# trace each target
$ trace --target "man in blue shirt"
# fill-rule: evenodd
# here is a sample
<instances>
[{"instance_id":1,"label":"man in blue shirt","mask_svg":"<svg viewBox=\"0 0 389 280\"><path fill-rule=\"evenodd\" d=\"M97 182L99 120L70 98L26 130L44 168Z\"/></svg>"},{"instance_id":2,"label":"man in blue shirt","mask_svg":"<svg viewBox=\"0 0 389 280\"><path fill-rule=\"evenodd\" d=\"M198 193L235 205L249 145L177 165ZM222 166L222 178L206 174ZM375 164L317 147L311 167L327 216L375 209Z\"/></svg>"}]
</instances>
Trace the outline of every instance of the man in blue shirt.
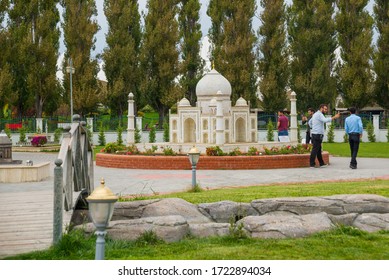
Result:
<instances>
[{"instance_id":1,"label":"man in blue shirt","mask_svg":"<svg viewBox=\"0 0 389 280\"><path fill-rule=\"evenodd\" d=\"M355 169L357 169L357 163L356 159L359 148L360 139L362 138L363 128L361 119L359 116L355 115L356 111L357 110L353 107L352 107L348 109L350 113L350 116L345 119L345 131L348 135L351 154L351 157L350 168Z\"/></svg>"},{"instance_id":2,"label":"man in blue shirt","mask_svg":"<svg viewBox=\"0 0 389 280\"><path fill-rule=\"evenodd\" d=\"M322 143L324 136L324 123L332 122L332 120L340 117L339 113L332 117L325 118L324 114L328 112L328 106L325 104L321 104L319 109L312 117L309 121L309 125L311 128L311 139L313 147L310 156L310 167L315 169L315 162L317 157L320 167L325 167L328 165L324 163L322 156Z\"/></svg>"}]
</instances>

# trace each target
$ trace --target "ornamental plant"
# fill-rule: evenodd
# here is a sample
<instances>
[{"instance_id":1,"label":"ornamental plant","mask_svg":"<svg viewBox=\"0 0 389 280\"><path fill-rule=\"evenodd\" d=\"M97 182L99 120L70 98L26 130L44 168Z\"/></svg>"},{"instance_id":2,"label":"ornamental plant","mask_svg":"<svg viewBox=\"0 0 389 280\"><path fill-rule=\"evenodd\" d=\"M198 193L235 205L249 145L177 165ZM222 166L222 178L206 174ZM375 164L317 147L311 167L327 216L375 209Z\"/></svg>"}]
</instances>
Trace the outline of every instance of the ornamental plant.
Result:
<instances>
[{"instance_id":1,"label":"ornamental plant","mask_svg":"<svg viewBox=\"0 0 389 280\"><path fill-rule=\"evenodd\" d=\"M267 141L274 141L274 128L271 118L269 118L269 120L267 124Z\"/></svg>"},{"instance_id":2,"label":"ornamental plant","mask_svg":"<svg viewBox=\"0 0 389 280\"><path fill-rule=\"evenodd\" d=\"M38 136L34 136L31 141L32 146L37 147L43 146L43 145L47 143L47 139L46 136L40 135L36 135Z\"/></svg>"},{"instance_id":3,"label":"ornamental plant","mask_svg":"<svg viewBox=\"0 0 389 280\"><path fill-rule=\"evenodd\" d=\"M221 156L225 155L225 154L219 146L211 146L206 148L206 155L209 156Z\"/></svg>"},{"instance_id":4,"label":"ornamental plant","mask_svg":"<svg viewBox=\"0 0 389 280\"><path fill-rule=\"evenodd\" d=\"M335 138L334 129L334 125L332 122L329 126L328 132L327 135L327 139L328 143L334 143L334 136Z\"/></svg>"},{"instance_id":5,"label":"ornamental plant","mask_svg":"<svg viewBox=\"0 0 389 280\"><path fill-rule=\"evenodd\" d=\"M370 142L376 142L376 137L374 133L374 127L372 123L372 122L369 121L367 124L366 128L368 136L369 143Z\"/></svg>"}]
</instances>

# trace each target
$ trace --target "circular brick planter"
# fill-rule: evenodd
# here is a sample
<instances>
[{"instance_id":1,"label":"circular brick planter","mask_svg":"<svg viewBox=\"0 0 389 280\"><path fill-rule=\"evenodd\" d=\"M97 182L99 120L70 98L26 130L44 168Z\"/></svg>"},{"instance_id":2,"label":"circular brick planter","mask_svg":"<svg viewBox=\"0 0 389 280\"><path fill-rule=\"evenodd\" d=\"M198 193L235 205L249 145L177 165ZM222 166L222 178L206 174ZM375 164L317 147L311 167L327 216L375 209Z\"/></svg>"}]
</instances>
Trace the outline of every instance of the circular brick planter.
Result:
<instances>
[{"instance_id":1,"label":"circular brick planter","mask_svg":"<svg viewBox=\"0 0 389 280\"><path fill-rule=\"evenodd\" d=\"M250 156L209 156L201 155L197 168L198 169L218 170L223 169L231 170L238 169L266 169L289 168L309 167L309 154L289 154L287 155L272 155ZM116 168L139 169L157 169L174 170L191 169L188 157L183 155L175 156L166 156L158 155L154 156L138 155L122 155L99 153L96 156L96 165L98 166ZM328 152L323 152L323 158L325 163L329 163L329 156Z\"/></svg>"}]
</instances>

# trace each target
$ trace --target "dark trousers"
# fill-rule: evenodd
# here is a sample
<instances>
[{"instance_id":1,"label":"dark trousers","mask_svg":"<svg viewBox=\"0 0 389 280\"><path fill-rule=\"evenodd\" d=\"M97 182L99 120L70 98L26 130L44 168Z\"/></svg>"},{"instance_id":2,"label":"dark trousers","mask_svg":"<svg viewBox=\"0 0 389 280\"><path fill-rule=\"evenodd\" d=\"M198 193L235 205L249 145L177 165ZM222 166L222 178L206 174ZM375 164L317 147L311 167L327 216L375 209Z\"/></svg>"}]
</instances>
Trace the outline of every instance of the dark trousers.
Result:
<instances>
[{"instance_id":1,"label":"dark trousers","mask_svg":"<svg viewBox=\"0 0 389 280\"><path fill-rule=\"evenodd\" d=\"M322 157L322 147L323 135L321 134L312 134L312 138L311 139L313 147L310 155L310 166L313 167L315 166L315 162L316 158L318 159L320 166L324 165L325 164Z\"/></svg>"},{"instance_id":2,"label":"dark trousers","mask_svg":"<svg viewBox=\"0 0 389 280\"><path fill-rule=\"evenodd\" d=\"M304 143L309 144L311 140L311 135L309 131L307 131L306 134L306 142Z\"/></svg>"},{"instance_id":3,"label":"dark trousers","mask_svg":"<svg viewBox=\"0 0 389 280\"><path fill-rule=\"evenodd\" d=\"M350 166L352 166L357 167L357 163L356 158L358 153L360 141L360 135L351 133L350 135L349 133L349 142L351 155L351 159Z\"/></svg>"}]
</instances>

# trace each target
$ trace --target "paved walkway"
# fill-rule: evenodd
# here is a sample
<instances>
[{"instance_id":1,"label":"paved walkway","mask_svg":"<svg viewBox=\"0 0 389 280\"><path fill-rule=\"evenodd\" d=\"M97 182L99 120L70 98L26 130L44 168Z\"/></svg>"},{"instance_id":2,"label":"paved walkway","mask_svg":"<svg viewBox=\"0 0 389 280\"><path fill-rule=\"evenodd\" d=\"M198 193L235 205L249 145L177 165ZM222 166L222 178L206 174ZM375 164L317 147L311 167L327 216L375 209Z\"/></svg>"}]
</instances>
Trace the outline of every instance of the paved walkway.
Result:
<instances>
[{"instance_id":1,"label":"paved walkway","mask_svg":"<svg viewBox=\"0 0 389 280\"><path fill-rule=\"evenodd\" d=\"M29 183L16 183L8 184L0 183L0 257L47 248L51 245L52 235L53 175L41 182ZM389 159L358 158L358 169L354 170L349 168L349 158L331 157L330 161L331 165L326 168L319 168L315 169L305 168L259 170L197 170L197 181L203 189L208 189L281 183L302 183L320 181L349 180L380 178L389 179ZM108 187L115 193L121 195L129 194L138 195L183 191L189 189L191 185L191 170L143 170L104 168L95 166L95 186L99 185L99 178L103 177ZM47 161L51 163L51 169L54 170L54 164L57 154L43 153L13 153L13 159L31 160L35 163ZM69 213L65 213L64 223L69 222Z\"/></svg>"}]
</instances>

